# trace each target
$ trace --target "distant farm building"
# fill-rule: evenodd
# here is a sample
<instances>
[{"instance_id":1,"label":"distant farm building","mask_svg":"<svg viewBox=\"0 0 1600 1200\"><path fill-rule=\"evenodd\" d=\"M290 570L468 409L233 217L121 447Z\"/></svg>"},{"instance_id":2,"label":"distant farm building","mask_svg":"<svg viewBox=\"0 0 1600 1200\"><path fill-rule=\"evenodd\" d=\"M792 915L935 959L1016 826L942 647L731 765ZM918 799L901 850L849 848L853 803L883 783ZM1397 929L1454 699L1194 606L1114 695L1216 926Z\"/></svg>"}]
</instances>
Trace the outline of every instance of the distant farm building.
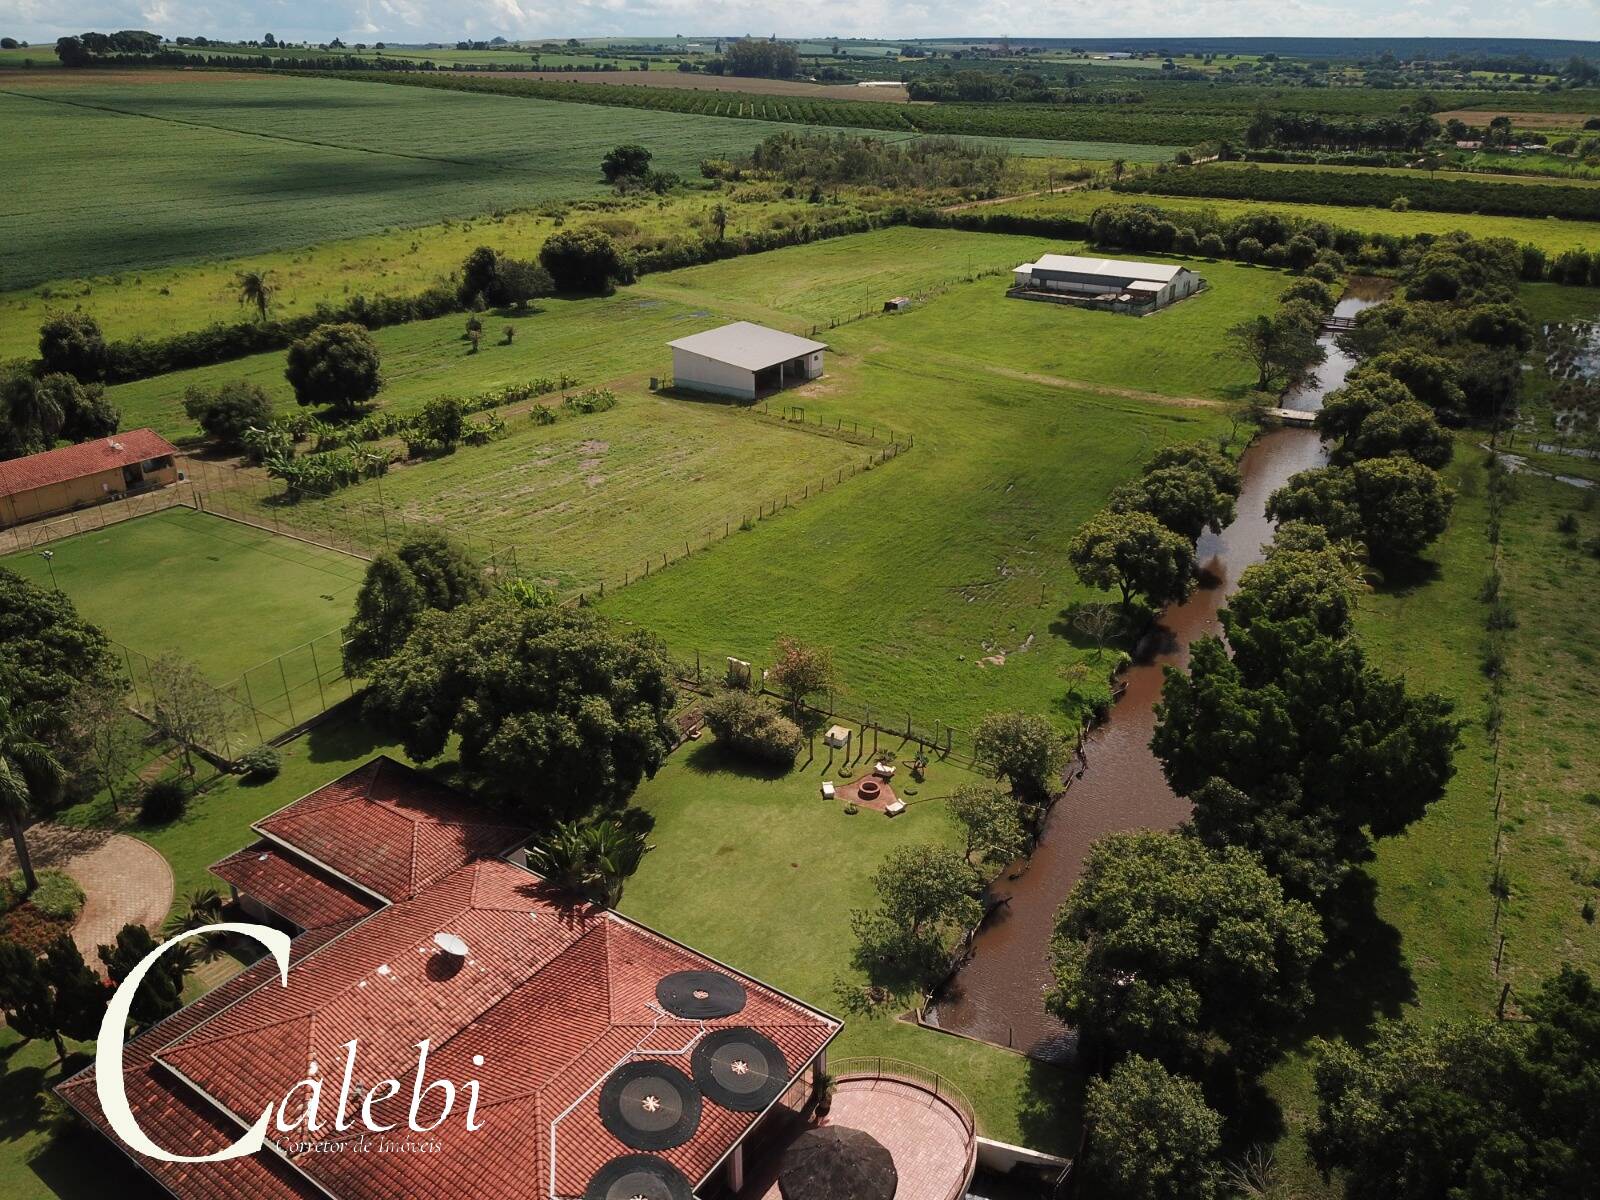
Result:
<instances>
[{"instance_id":1,"label":"distant farm building","mask_svg":"<svg viewBox=\"0 0 1600 1200\"><path fill-rule=\"evenodd\" d=\"M1035 261L1021 264L1013 270L1013 284L1007 294L1014 297L1109 308L1141 315L1188 296L1203 287L1204 280L1185 266L1045 253Z\"/></svg>"},{"instance_id":2,"label":"distant farm building","mask_svg":"<svg viewBox=\"0 0 1600 1200\"><path fill-rule=\"evenodd\" d=\"M143 428L0 463L0 528L177 482L178 474L174 460L177 448L152 430Z\"/></svg>"},{"instance_id":3,"label":"distant farm building","mask_svg":"<svg viewBox=\"0 0 1600 1200\"><path fill-rule=\"evenodd\" d=\"M824 344L748 322L737 322L670 342L673 353L674 386L681 389L745 399L752 399L822 375Z\"/></svg>"}]
</instances>

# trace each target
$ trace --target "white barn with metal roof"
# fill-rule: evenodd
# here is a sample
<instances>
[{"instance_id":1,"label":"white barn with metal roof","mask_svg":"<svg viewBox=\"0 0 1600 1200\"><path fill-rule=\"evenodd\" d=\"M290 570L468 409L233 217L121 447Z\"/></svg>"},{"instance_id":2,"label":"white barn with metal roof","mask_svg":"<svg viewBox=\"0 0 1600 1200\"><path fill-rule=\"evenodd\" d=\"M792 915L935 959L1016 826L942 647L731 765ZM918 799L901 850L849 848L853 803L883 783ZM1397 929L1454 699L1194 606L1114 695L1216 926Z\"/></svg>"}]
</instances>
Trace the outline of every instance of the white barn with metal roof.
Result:
<instances>
[{"instance_id":1,"label":"white barn with metal roof","mask_svg":"<svg viewBox=\"0 0 1600 1200\"><path fill-rule=\"evenodd\" d=\"M740 321L672 341L674 386L683 389L747 399L822 375L825 344L752 323Z\"/></svg>"},{"instance_id":2,"label":"white barn with metal roof","mask_svg":"<svg viewBox=\"0 0 1600 1200\"><path fill-rule=\"evenodd\" d=\"M1182 265L1054 254L1046 254L1013 269L1013 288L1020 292L1042 292L1089 298L1125 297L1136 306L1150 304L1159 307L1190 295L1203 284L1201 277Z\"/></svg>"}]
</instances>

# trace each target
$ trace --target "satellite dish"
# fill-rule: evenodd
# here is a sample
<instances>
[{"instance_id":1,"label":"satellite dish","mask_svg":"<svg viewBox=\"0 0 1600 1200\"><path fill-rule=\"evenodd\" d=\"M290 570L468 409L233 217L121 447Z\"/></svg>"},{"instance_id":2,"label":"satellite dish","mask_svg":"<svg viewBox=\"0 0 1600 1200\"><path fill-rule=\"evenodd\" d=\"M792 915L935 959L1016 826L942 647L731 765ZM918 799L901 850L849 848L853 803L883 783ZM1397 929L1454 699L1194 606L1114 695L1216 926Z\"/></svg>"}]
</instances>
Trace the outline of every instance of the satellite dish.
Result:
<instances>
[{"instance_id":1,"label":"satellite dish","mask_svg":"<svg viewBox=\"0 0 1600 1200\"><path fill-rule=\"evenodd\" d=\"M441 951L448 955L459 958L465 958L468 953L468 946L459 936L446 932L439 932L434 935L433 942Z\"/></svg>"}]
</instances>

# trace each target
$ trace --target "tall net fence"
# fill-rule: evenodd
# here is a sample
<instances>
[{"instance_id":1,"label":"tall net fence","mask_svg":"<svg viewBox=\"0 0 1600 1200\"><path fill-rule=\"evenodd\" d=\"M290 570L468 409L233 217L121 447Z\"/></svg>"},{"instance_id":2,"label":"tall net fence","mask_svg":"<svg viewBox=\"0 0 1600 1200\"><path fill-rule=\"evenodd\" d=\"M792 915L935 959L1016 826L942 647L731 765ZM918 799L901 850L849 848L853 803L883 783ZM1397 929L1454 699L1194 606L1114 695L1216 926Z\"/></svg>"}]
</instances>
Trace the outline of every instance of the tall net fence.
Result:
<instances>
[{"instance_id":1,"label":"tall net fence","mask_svg":"<svg viewBox=\"0 0 1600 1200\"><path fill-rule=\"evenodd\" d=\"M180 484L93 505L56 517L0 530L0 557L36 549L56 541L99 530L132 519L177 507L195 507L196 503L192 490L187 484Z\"/></svg>"},{"instance_id":2,"label":"tall net fence","mask_svg":"<svg viewBox=\"0 0 1600 1200\"><path fill-rule=\"evenodd\" d=\"M204 685L205 695L198 696L188 687L175 696L161 660L115 642L130 681L129 706L159 728L164 724L163 712L176 704L192 709L206 706L212 715L202 722L206 727L198 745L215 759L232 761L249 749L278 740L322 716L329 708L354 696L362 681L345 671L342 652L342 632L336 629L251 668L230 681Z\"/></svg>"}]
</instances>

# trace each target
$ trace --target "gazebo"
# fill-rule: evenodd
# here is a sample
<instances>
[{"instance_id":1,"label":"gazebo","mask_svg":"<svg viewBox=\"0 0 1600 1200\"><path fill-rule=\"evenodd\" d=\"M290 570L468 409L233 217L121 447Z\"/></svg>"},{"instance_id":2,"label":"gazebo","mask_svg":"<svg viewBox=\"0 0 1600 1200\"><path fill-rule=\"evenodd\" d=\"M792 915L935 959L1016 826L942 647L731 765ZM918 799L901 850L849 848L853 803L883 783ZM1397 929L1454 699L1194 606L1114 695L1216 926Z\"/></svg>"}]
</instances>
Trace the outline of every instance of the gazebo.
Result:
<instances>
[{"instance_id":1,"label":"gazebo","mask_svg":"<svg viewBox=\"0 0 1600 1200\"><path fill-rule=\"evenodd\" d=\"M838 1200L844 1196L854 1200L894 1200L899 1184L898 1174L891 1152L871 1135L861 1130L842 1126L825 1126L808 1130L797 1138L785 1152L779 1175L779 1189L783 1200Z\"/></svg>"}]
</instances>

